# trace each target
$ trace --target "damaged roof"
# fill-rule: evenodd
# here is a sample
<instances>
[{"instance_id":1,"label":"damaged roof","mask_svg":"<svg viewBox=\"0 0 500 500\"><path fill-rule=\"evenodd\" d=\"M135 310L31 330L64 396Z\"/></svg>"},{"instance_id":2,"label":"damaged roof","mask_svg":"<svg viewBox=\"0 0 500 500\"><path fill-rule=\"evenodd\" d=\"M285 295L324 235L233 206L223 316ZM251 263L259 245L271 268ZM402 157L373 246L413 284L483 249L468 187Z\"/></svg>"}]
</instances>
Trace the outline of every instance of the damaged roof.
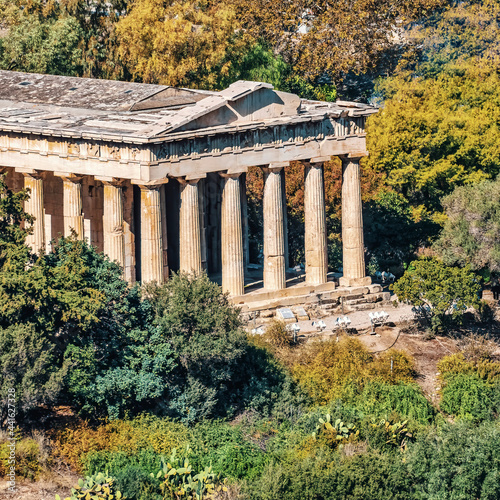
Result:
<instances>
[{"instance_id":1,"label":"damaged roof","mask_svg":"<svg viewBox=\"0 0 500 500\"><path fill-rule=\"evenodd\" d=\"M173 88L169 86L72 77L24 73L0 70L0 130L16 132L68 137L100 139L118 141L148 142L170 137L191 131L252 128L259 126L298 122L324 117L359 116L373 114L378 109L364 104L344 102L331 103L303 100L292 94L274 91L272 86L267 83L238 81L221 92Z\"/></svg>"}]
</instances>

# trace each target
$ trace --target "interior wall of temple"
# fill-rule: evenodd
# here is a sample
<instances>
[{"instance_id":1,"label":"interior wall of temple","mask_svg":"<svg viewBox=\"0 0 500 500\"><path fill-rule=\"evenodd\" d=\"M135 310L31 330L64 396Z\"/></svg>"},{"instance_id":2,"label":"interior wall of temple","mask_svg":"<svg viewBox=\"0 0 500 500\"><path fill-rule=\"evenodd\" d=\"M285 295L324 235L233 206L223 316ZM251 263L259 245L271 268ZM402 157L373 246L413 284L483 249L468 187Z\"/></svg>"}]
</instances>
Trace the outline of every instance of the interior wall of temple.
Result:
<instances>
[{"instance_id":1,"label":"interior wall of temple","mask_svg":"<svg viewBox=\"0 0 500 500\"><path fill-rule=\"evenodd\" d=\"M85 238L100 252L104 250L103 226L104 189L102 183L89 176L82 177L82 208L84 219L84 226Z\"/></svg>"},{"instance_id":2,"label":"interior wall of temple","mask_svg":"<svg viewBox=\"0 0 500 500\"><path fill-rule=\"evenodd\" d=\"M179 262L180 241L179 236L180 231L179 220L180 186L178 181L172 178L168 183L164 185L165 195L166 219L167 243L167 253L170 272L178 272L180 263Z\"/></svg>"},{"instance_id":3,"label":"interior wall of temple","mask_svg":"<svg viewBox=\"0 0 500 500\"><path fill-rule=\"evenodd\" d=\"M63 182L61 178L54 176L52 172L45 172L43 177L45 221L45 233L46 251L50 252L52 248L52 241L57 241L64 233L63 198Z\"/></svg>"},{"instance_id":4,"label":"interior wall of temple","mask_svg":"<svg viewBox=\"0 0 500 500\"><path fill-rule=\"evenodd\" d=\"M125 181L122 185L124 230L125 250L125 267L124 271L125 277L129 282L134 283L136 280L136 250L135 242L140 238L136 238L136 224L134 218L134 192L133 187L130 181Z\"/></svg>"}]
</instances>

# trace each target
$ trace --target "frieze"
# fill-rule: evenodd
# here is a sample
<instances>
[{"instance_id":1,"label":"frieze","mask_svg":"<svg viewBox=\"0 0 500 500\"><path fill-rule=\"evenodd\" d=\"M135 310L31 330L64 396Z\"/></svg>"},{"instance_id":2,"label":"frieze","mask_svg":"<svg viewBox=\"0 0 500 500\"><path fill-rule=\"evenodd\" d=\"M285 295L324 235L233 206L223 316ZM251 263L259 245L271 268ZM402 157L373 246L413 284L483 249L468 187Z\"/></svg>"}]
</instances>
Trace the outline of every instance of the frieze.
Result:
<instances>
[{"instance_id":1,"label":"frieze","mask_svg":"<svg viewBox=\"0 0 500 500\"><path fill-rule=\"evenodd\" d=\"M300 145L312 141L321 141L328 137L337 139L353 135L364 135L365 117L343 117L335 119L326 119L319 117L318 119L290 124L277 125L250 130L213 135L202 135L192 138L180 139L175 141L158 144L152 150L152 161L158 161L165 160L173 162L188 158L196 158L209 155L214 156L230 153L235 154L251 150L257 151L271 147L278 148L292 144Z\"/></svg>"}]
</instances>

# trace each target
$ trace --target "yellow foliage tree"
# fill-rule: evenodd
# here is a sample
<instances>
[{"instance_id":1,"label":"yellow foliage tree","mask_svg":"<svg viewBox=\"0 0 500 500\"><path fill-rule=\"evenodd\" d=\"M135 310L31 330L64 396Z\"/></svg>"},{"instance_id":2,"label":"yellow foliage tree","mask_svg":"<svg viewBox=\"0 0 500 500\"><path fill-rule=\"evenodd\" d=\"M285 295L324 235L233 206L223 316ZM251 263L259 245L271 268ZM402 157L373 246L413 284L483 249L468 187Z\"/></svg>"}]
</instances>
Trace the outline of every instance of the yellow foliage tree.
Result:
<instances>
[{"instance_id":1,"label":"yellow foliage tree","mask_svg":"<svg viewBox=\"0 0 500 500\"><path fill-rule=\"evenodd\" d=\"M250 37L241 31L234 8L230 3L201 0L184 0L177 2L170 0L138 0L132 4L127 16L117 24L120 56L135 80L177 86L202 87L208 89L219 89L231 73L233 61L238 59L238 55L243 55L253 41Z\"/></svg>"}]
</instances>

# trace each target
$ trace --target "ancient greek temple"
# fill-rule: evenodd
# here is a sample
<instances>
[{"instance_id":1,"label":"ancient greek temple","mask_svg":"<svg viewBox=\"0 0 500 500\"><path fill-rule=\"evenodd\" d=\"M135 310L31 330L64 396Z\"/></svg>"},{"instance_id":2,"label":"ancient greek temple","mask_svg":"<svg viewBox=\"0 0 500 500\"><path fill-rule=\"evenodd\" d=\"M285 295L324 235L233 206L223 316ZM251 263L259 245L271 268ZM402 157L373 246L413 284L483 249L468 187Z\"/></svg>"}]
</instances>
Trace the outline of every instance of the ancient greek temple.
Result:
<instances>
[{"instance_id":1,"label":"ancient greek temple","mask_svg":"<svg viewBox=\"0 0 500 500\"><path fill-rule=\"evenodd\" d=\"M250 167L261 167L264 173L263 202L263 288L271 292L286 288L286 216L284 172L292 160L305 164L305 282L315 286L328 282L323 163L338 155L342 161L342 211L343 275L340 286L365 286L371 282L365 271L359 161L365 154L365 121L376 109L363 104L344 102L330 103L304 100L295 95L274 90L268 83L239 81L220 92L180 89L166 86L0 71L0 165L10 189L30 188L30 198L24 209L36 218L29 243L34 250L50 250L53 239L76 232L78 238L85 239L122 266L127 281L164 281L172 271L221 273L223 289L233 296L243 296L248 255L248 220L246 212L245 174Z\"/></svg>"}]
</instances>

